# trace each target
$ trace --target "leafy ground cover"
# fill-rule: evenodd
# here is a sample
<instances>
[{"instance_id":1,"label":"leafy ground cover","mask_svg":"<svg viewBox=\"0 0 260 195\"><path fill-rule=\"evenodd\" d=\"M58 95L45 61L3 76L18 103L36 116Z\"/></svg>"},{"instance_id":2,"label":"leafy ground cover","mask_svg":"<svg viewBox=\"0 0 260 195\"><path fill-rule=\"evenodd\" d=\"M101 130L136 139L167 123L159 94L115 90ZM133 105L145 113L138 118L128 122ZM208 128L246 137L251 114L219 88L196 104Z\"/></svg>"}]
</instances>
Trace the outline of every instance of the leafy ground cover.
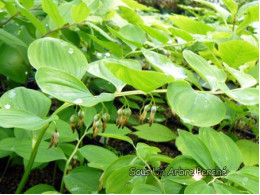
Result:
<instances>
[{"instance_id":1,"label":"leafy ground cover","mask_svg":"<svg viewBox=\"0 0 260 195\"><path fill-rule=\"evenodd\" d=\"M184 14L162 14L154 8L146 6L132 0L18 0L0 0L0 139L0 190L7 193L74 193L78 194L95 193L140 193L147 194L160 193L178 194L189 193L219 194L259 193L259 127L259 71L258 32L259 10L258 1L245 1L223 0L223 5L197 0L191 2L193 6L179 5Z\"/></svg>"}]
</instances>

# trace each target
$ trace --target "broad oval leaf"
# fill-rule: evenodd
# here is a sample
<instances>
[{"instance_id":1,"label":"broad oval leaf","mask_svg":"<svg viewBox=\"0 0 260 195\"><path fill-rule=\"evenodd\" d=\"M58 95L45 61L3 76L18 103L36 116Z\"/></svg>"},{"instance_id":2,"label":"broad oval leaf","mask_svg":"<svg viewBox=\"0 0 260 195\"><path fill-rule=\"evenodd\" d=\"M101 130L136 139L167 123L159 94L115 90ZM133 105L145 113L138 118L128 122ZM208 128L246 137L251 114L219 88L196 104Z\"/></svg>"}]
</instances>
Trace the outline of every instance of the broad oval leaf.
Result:
<instances>
[{"instance_id":1,"label":"broad oval leaf","mask_svg":"<svg viewBox=\"0 0 260 195\"><path fill-rule=\"evenodd\" d=\"M165 56L152 51L146 50L147 49L142 49L142 53L143 53L145 57L152 66L157 70L161 72L163 72L167 75L170 75L174 77L172 78L179 79L185 79L186 77L184 69L173 64L172 61Z\"/></svg>"},{"instance_id":2,"label":"broad oval leaf","mask_svg":"<svg viewBox=\"0 0 260 195\"><path fill-rule=\"evenodd\" d=\"M23 193L26 194L41 194L48 191L55 191L55 188L53 186L46 184L39 184L37 185L36 185L30 188Z\"/></svg>"},{"instance_id":3,"label":"broad oval leaf","mask_svg":"<svg viewBox=\"0 0 260 195\"><path fill-rule=\"evenodd\" d=\"M217 124L224 119L226 111L224 103L220 99L213 95L209 94L205 92L195 92L191 87L188 82L184 81L175 81L168 86L167 97L168 103L173 110L184 122L197 126L204 127L212 126Z\"/></svg>"},{"instance_id":4,"label":"broad oval leaf","mask_svg":"<svg viewBox=\"0 0 260 195\"><path fill-rule=\"evenodd\" d=\"M59 39L49 38L43 38L35 41L29 46L28 53L29 60L32 66L37 69L41 67L52 67L63 71L71 74L80 79L81 79L86 72L88 64L85 57L81 51L71 44L66 42Z\"/></svg>"},{"instance_id":5,"label":"broad oval leaf","mask_svg":"<svg viewBox=\"0 0 260 195\"><path fill-rule=\"evenodd\" d=\"M222 183L213 183L213 186L215 190L218 194L240 194L241 192L236 188L232 186L227 185Z\"/></svg>"},{"instance_id":6,"label":"broad oval leaf","mask_svg":"<svg viewBox=\"0 0 260 195\"><path fill-rule=\"evenodd\" d=\"M243 72L237 70L228 66L229 65L224 64L226 69L231 75L235 77L235 78L240 84L242 88L246 88L254 86L256 83L257 85L257 80L252 76L249 74L247 74Z\"/></svg>"},{"instance_id":7,"label":"broad oval leaf","mask_svg":"<svg viewBox=\"0 0 260 195\"><path fill-rule=\"evenodd\" d=\"M259 167L249 167L245 166L239 171L228 175L226 178L227 179L248 190L252 193L255 194L259 194Z\"/></svg>"},{"instance_id":8,"label":"broad oval leaf","mask_svg":"<svg viewBox=\"0 0 260 195\"><path fill-rule=\"evenodd\" d=\"M120 80L113 75L108 69L107 66L111 66L109 65L112 64L120 66L120 64L122 64L130 68L137 70L141 70L141 65L135 61L133 60L119 60L105 59L103 60L96 61L94 62L89 64L87 71L92 74L96 76L106 80L110 82L116 87L117 91L121 91L125 85L125 83Z\"/></svg>"},{"instance_id":9,"label":"broad oval leaf","mask_svg":"<svg viewBox=\"0 0 260 195\"><path fill-rule=\"evenodd\" d=\"M90 9L87 6L85 2L81 2L76 5L73 5L71 10L72 14L71 12L72 17L76 23L79 23L83 21L87 18L90 13Z\"/></svg>"},{"instance_id":10,"label":"broad oval leaf","mask_svg":"<svg viewBox=\"0 0 260 195\"><path fill-rule=\"evenodd\" d=\"M90 168L86 166L80 166L75 168L69 173L69 174L64 177L64 182L67 189L73 194L97 193L99 184L99 179L101 175L100 171L96 169Z\"/></svg>"},{"instance_id":11,"label":"broad oval leaf","mask_svg":"<svg viewBox=\"0 0 260 195\"><path fill-rule=\"evenodd\" d=\"M188 17L179 15L173 15L175 16L170 16L169 18L173 23L173 24L186 31L195 34L200 34L205 35L210 31L214 31L214 28L204 23L200 22Z\"/></svg>"},{"instance_id":12,"label":"broad oval leaf","mask_svg":"<svg viewBox=\"0 0 260 195\"><path fill-rule=\"evenodd\" d=\"M249 140L243 139L236 142L236 143L238 147L242 154L243 159L243 163L247 166L254 165L258 165L259 163L259 144L253 142Z\"/></svg>"},{"instance_id":13,"label":"broad oval leaf","mask_svg":"<svg viewBox=\"0 0 260 195\"><path fill-rule=\"evenodd\" d=\"M187 194L214 194L214 190L212 186L208 184L203 180L199 181L193 183L186 187L184 193Z\"/></svg>"},{"instance_id":14,"label":"broad oval leaf","mask_svg":"<svg viewBox=\"0 0 260 195\"><path fill-rule=\"evenodd\" d=\"M205 169L210 169L214 168L214 163L211 155L208 149L204 143L199 139L199 137L183 130L179 130L178 133L179 133L179 137L177 137L176 142L176 144L178 148L182 153L182 154L191 156L194 160L195 160Z\"/></svg>"},{"instance_id":15,"label":"broad oval leaf","mask_svg":"<svg viewBox=\"0 0 260 195\"><path fill-rule=\"evenodd\" d=\"M247 88L243 89L239 88L240 89L230 90L222 89L226 95L233 99L241 104L246 105L255 105L259 104L259 89L257 88Z\"/></svg>"},{"instance_id":16,"label":"broad oval leaf","mask_svg":"<svg viewBox=\"0 0 260 195\"><path fill-rule=\"evenodd\" d=\"M0 122L0 126L7 128L11 128L15 127L30 130L38 130L50 122L54 120L56 120L59 118L55 115L50 117L46 119L43 119L36 115L30 112L26 111L10 109L0 109L0 118L1 118Z\"/></svg>"},{"instance_id":17,"label":"broad oval leaf","mask_svg":"<svg viewBox=\"0 0 260 195\"><path fill-rule=\"evenodd\" d=\"M18 87L8 91L0 97L0 107L4 108L22 110L27 111L39 116L40 117L44 117L48 114L51 104L51 100L48 98L43 94L42 93L35 90L29 89L22 87Z\"/></svg>"},{"instance_id":18,"label":"broad oval leaf","mask_svg":"<svg viewBox=\"0 0 260 195\"><path fill-rule=\"evenodd\" d=\"M143 139L151 141L160 142L167 142L172 140L176 138L176 136L174 132L169 129L165 126L160 124L154 123L151 127L147 124L133 127L137 130L134 134Z\"/></svg>"},{"instance_id":19,"label":"broad oval leaf","mask_svg":"<svg viewBox=\"0 0 260 195\"><path fill-rule=\"evenodd\" d=\"M93 96L86 87L83 82L82 82L78 79L70 74L56 69L45 67L41 67L37 72L36 76L36 80L39 86L42 90L44 92L62 101L68 102L70 103L84 106L89 107L93 106L101 102L107 101L111 101L114 99L114 95L106 93L103 93L98 96Z\"/></svg>"},{"instance_id":20,"label":"broad oval leaf","mask_svg":"<svg viewBox=\"0 0 260 195\"><path fill-rule=\"evenodd\" d=\"M58 6L51 0L42 0L41 2L43 10L44 10L53 21L58 27L59 27L63 26L65 22L64 23L64 19L61 16L58 10Z\"/></svg>"},{"instance_id":21,"label":"broad oval leaf","mask_svg":"<svg viewBox=\"0 0 260 195\"><path fill-rule=\"evenodd\" d=\"M185 59L194 70L207 82L212 89L213 90L217 90L221 84L225 83L226 79L226 74L223 70L219 69L215 66L210 65L205 59L189 50L185 50L183 53L183 55Z\"/></svg>"},{"instance_id":22,"label":"broad oval leaf","mask_svg":"<svg viewBox=\"0 0 260 195\"><path fill-rule=\"evenodd\" d=\"M146 184L139 184L141 185L137 185L132 189L131 194L162 194L161 190L159 190L161 189L152 185Z\"/></svg>"},{"instance_id":23,"label":"broad oval leaf","mask_svg":"<svg viewBox=\"0 0 260 195\"><path fill-rule=\"evenodd\" d=\"M252 45L246 41L240 40L233 40L231 41L230 41L222 43L219 44L219 54L223 61L229 65L231 67L238 69L240 65L242 65L247 62L256 60L260 57L259 56L258 48Z\"/></svg>"},{"instance_id":24,"label":"broad oval leaf","mask_svg":"<svg viewBox=\"0 0 260 195\"><path fill-rule=\"evenodd\" d=\"M237 170L241 164L242 162L242 156L239 149L238 148L231 138L221 132L218 132L210 128L201 128L199 132L199 136L200 138L206 146L211 154L211 155L217 166L221 169L225 168L224 167L231 172Z\"/></svg>"},{"instance_id":25,"label":"broad oval leaf","mask_svg":"<svg viewBox=\"0 0 260 195\"><path fill-rule=\"evenodd\" d=\"M174 80L171 76L168 75L168 76L162 73L151 71L134 70L123 65L117 64L110 64L105 66L107 66L107 67L113 75L125 83L130 85L145 92L149 92L165 84Z\"/></svg>"},{"instance_id":26,"label":"broad oval leaf","mask_svg":"<svg viewBox=\"0 0 260 195\"><path fill-rule=\"evenodd\" d=\"M79 151L82 155L82 156L88 160L88 166L91 167L99 169L104 170L113 162L118 158L114 153L102 147L93 145L88 145L79 149Z\"/></svg>"},{"instance_id":27,"label":"broad oval leaf","mask_svg":"<svg viewBox=\"0 0 260 195\"><path fill-rule=\"evenodd\" d=\"M21 46L27 48L26 42L25 44L22 40L21 40L12 34L2 29L0 29L0 40L12 46Z\"/></svg>"}]
</instances>

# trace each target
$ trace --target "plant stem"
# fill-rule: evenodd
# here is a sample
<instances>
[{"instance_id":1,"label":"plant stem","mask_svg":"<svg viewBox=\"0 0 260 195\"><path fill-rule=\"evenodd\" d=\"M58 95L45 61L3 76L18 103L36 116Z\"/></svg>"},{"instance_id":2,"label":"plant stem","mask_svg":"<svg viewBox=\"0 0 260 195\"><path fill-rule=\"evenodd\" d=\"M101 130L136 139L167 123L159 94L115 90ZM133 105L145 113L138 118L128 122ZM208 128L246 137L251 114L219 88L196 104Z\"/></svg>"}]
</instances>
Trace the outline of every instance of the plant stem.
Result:
<instances>
[{"instance_id":1,"label":"plant stem","mask_svg":"<svg viewBox=\"0 0 260 195\"><path fill-rule=\"evenodd\" d=\"M49 126L50 122L49 124L45 125L38 136L38 137L34 146L28 163L22 178L15 193L18 194L20 194L22 191L27 181L36 156L38 151L39 146L44 135ZM65 103L57 109L52 115L56 115L57 114L66 108L72 105L68 103Z\"/></svg>"},{"instance_id":2,"label":"plant stem","mask_svg":"<svg viewBox=\"0 0 260 195\"><path fill-rule=\"evenodd\" d=\"M149 170L153 177L157 182L160 187L160 188L163 194L164 193L165 194L166 193L159 178L158 178L155 176L153 171L147 162L143 159L134 145L133 145L136 151L136 154L139 159L144 163Z\"/></svg>"},{"instance_id":3,"label":"plant stem","mask_svg":"<svg viewBox=\"0 0 260 195\"><path fill-rule=\"evenodd\" d=\"M77 25L82 25L86 23L81 22L83 23L75 23L66 25L52 30L43 35L42 34L42 38L47 36L48 35L53 33L54 32L64 29Z\"/></svg>"},{"instance_id":4,"label":"plant stem","mask_svg":"<svg viewBox=\"0 0 260 195\"><path fill-rule=\"evenodd\" d=\"M153 47L149 49L146 49L151 51L156 50L162 48L168 47L179 46L189 44L195 43L197 41L188 41L190 42L181 43L167 44L155 47ZM125 58L132 55L136 54L140 54L143 52L139 50L140 51L133 51L128 53L124 56Z\"/></svg>"},{"instance_id":5,"label":"plant stem","mask_svg":"<svg viewBox=\"0 0 260 195\"><path fill-rule=\"evenodd\" d=\"M36 142L34 146L28 163L26 167L25 172L23 176L15 193L17 194L21 194L22 191L26 183L30 173L32 167L36 156L37 154L38 149L44 134L45 134L45 133L49 126L49 124L47 124L40 132L40 134L39 134Z\"/></svg>"},{"instance_id":6,"label":"plant stem","mask_svg":"<svg viewBox=\"0 0 260 195\"><path fill-rule=\"evenodd\" d=\"M78 150L78 148L80 145L80 144L85 136L88 134L87 131L85 131L81 138L78 140L77 144L74 149L74 150L71 154L69 158L66 162L66 164L64 170L62 179L60 188L60 192L62 193L64 189L64 178L67 174L68 169L71 161L74 156Z\"/></svg>"}]
</instances>

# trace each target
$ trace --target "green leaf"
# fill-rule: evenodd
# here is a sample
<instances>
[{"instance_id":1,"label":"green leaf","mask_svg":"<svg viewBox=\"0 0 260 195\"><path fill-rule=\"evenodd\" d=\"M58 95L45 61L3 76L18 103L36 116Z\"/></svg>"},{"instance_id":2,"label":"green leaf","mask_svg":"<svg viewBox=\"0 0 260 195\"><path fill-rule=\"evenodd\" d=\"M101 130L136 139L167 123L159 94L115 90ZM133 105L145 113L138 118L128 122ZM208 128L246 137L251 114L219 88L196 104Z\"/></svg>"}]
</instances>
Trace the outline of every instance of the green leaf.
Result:
<instances>
[{"instance_id":1,"label":"green leaf","mask_svg":"<svg viewBox=\"0 0 260 195\"><path fill-rule=\"evenodd\" d=\"M137 2L138 1L130 0L122 0L122 2L129 6L129 7L133 9L137 9L147 11L155 11L157 10L151 7L148 7L144 5Z\"/></svg>"},{"instance_id":2,"label":"green leaf","mask_svg":"<svg viewBox=\"0 0 260 195\"><path fill-rule=\"evenodd\" d=\"M243 20L239 25L236 30L236 33L239 35L243 33L243 32L252 22L259 21L259 5L255 5L255 6L250 7L246 10L246 14ZM253 3L252 1L251 3Z\"/></svg>"},{"instance_id":3,"label":"green leaf","mask_svg":"<svg viewBox=\"0 0 260 195\"><path fill-rule=\"evenodd\" d=\"M45 184L39 184L37 185L36 185L30 188L23 193L26 194L41 194L48 191L55 191L55 188L52 186Z\"/></svg>"},{"instance_id":4,"label":"green leaf","mask_svg":"<svg viewBox=\"0 0 260 195\"><path fill-rule=\"evenodd\" d=\"M141 185L137 185L132 189L131 194L162 194L161 190L158 188L152 185L146 184L139 184Z\"/></svg>"},{"instance_id":5,"label":"green leaf","mask_svg":"<svg viewBox=\"0 0 260 195\"><path fill-rule=\"evenodd\" d=\"M130 24L127 25L123 27L118 31L115 30L109 27L108 26L109 31L115 35L120 39L126 43L132 50L135 50L137 48L142 48L143 45L146 41L146 36L142 29L137 26Z\"/></svg>"},{"instance_id":6,"label":"green leaf","mask_svg":"<svg viewBox=\"0 0 260 195\"><path fill-rule=\"evenodd\" d=\"M248 190L252 193L254 194L258 194L259 192L259 176L257 177L251 174L249 171L252 171L246 167L244 167L239 171L235 173L231 174L229 174L226 178L231 181L244 188ZM255 167L255 169L253 169L253 173L259 173L259 167ZM245 169L245 171L242 170Z\"/></svg>"},{"instance_id":7,"label":"green leaf","mask_svg":"<svg viewBox=\"0 0 260 195\"><path fill-rule=\"evenodd\" d=\"M243 89L238 89L232 90L222 89L225 93L228 96L241 104L246 105L255 105L259 104L259 89L257 88L247 88Z\"/></svg>"},{"instance_id":8,"label":"green leaf","mask_svg":"<svg viewBox=\"0 0 260 195\"><path fill-rule=\"evenodd\" d=\"M241 194L241 192L236 188L225 184L219 183L213 183L213 186L215 190L218 194Z\"/></svg>"},{"instance_id":9,"label":"green leaf","mask_svg":"<svg viewBox=\"0 0 260 195\"><path fill-rule=\"evenodd\" d=\"M47 32L47 30L44 24L39 20L29 11L22 6L21 5L19 6L18 4L18 8L21 14L27 18L35 27L40 33L41 35L45 35Z\"/></svg>"},{"instance_id":10,"label":"green leaf","mask_svg":"<svg viewBox=\"0 0 260 195\"><path fill-rule=\"evenodd\" d=\"M178 148L182 153L182 154L191 156L194 160L195 160L205 169L210 169L214 168L214 163L210 153L208 149L204 143L199 139L199 137L188 132L181 130L178 131L179 135L176 140L176 145Z\"/></svg>"},{"instance_id":11,"label":"green leaf","mask_svg":"<svg viewBox=\"0 0 260 195\"><path fill-rule=\"evenodd\" d=\"M0 107L4 108L8 108L27 111L32 113L40 117L44 117L48 114L51 104L51 100L48 98L43 94L42 93L35 90L29 89L22 87L19 87L12 89L3 94L0 99Z\"/></svg>"},{"instance_id":12,"label":"green leaf","mask_svg":"<svg viewBox=\"0 0 260 195\"><path fill-rule=\"evenodd\" d=\"M21 46L27 48L27 44L25 43L21 40L15 36L8 32L2 29L0 29L0 40L14 47L15 46Z\"/></svg>"},{"instance_id":13,"label":"green leaf","mask_svg":"<svg viewBox=\"0 0 260 195\"><path fill-rule=\"evenodd\" d=\"M226 22L226 20L227 20L230 15L231 17L231 15L227 10L220 6L216 3L211 3L207 1L199 0L195 0L195 1L205 5L213 9L220 14L224 21Z\"/></svg>"},{"instance_id":14,"label":"green leaf","mask_svg":"<svg viewBox=\"0 0 260 195\"><path fill-rule=\"evenodd\" d=\"M71 12L72 17L76 23L78 23L82 22L87 18L90 13L90 10L84 2L80 2L79 4L75 5L72 6L71 10L72 14Z\"/></svg>"},{"instance_id":15,"label":"green leaf","mask_svg":"<svg viewBox=\"0 0 260 195\"><path fill-rule=\"evenodd\" d=\"M121 193L123 194L130 193L133 188L136 184L140 184L145 183L145 181L146 177L142 176L131 175L130 173L130 169L136 168L137 169L143 169L143 167L142 166L132 165L127 165L129 166L122 167L118 169L111 173L106 182L106 193L110 194L112 193L117 194Z\"/></svg>"},{"instance_id":16,"label":"green leaf","mask_svg":"<svg viewBox=\"0 0 260 195\"><path fill-rule=\"evenodd\" d=\"M167 181L171 183L176 186L176 182L178 184L188 185L196 181L193 177L193 175L187 174L185 174L185 175L179 172L174 173L176 172L174 171L178 169L189 170L194 170L198 167L199 167L198 163L190 157L183 155L179 155L166 167L165 171L166 175L165 173L162 177L162 183L167 182ZM179 190L183 187L177 185L177 189Z\"/></svg>"},{"instance_id":17,"label":"green leaf","mask_svg":"<svg viewBox=\"0 0 260 195\"><path fill-rule=\"evenodd\" d=\"M22 140L15 138L7 138L0 141L0 150L11 151L15 152L16 153L20 156L24 158L25 160L29 160L32 150L32 140L30 139L22 139ZM36 157L34 162L41 163L49 162L57 160L65 160L65 156L63 152L59 147L55 148L55 147L48 149L49 145L49 143L45 141L42 141L38 149Z\"/></svg>"},{"instance_id":18,"label":"green leaf","mask_svg":"<svg viewBox=\"0 0 260 195\"><path fill-rule=\"evenodd\" d=\"M74 104L89 107L93 106L101 102L110 101L111 101L115 98L112 94L104 93L103 93L98 96L93 96L86 87L83 82L82 82L78 79L70 74L56 69L46 67L42 67L37 71L36 78L37 83L42 90L44 92L62 101L68 102Z\"/></svg>"},{"instance_id":19,"label":"green leaf","mask_svg":"<svg viewBox=\"0 0 260 195\"><path fill-rule=\"evenodd\" d=\"M224 62L225 62L231 67L232 67L238 70L240 65L244 65L244 63L252 61L256 61L259 57L258 48L252 45L246 41L240 40L234 40L230 41L222 43L219 44L219 52L220 56Z\"/></svg>"},{"instance_id":20,"label":"green leaf","mask_svg":"<svg viewBox=\"0 0 260 195\"><path fill-rule=\"evenodd\" d=\"M134 134L141 138L149 141L162 142L167 142L176 138L176 136L174 132L169 129L165 126L160 124L154 123L151 127L147 124L142 125L133 127L137 130Z\"/></svg>"},{"instance_id":21,"label":"green leaf","mask_svg":"<svg viewBox=\"0 0 260 195\"><path fill-rule=\"evenodd\" d=\"M137 25L141 25L144 24L144 23L141 17L133 10L129 8L123 6L119 6L119 13L122 18L126 20L130 23Z\"/></svg>"},{"instance_id":22,"label":"green leaf","mask_svg":"<svg viewBox=\"0 0 260 195\"><path fill-rule=\"evenodd\" d=\"M101 40L94 36L90 35L88 35L93 41L109 50L115 55L119 57L123 56L122 55L122 49L117 43L113 42L105 41Z\"/></svg>"},{"instance_id":23,"label":"green leaf","mask_svg":"<svg viewBox=\"0 0 260 195\"><path fill-rule=\"evenodd\" d=\"M46 119L43 119L27 111L18 110L10 109L0 109L0 118L1 118L0 122L0 126L4 127L5 128L11 128L15 127L30 130L38 130L50 122L54 120L56 120L59 118L55 115L50 117Z\"/></svg>"},{"instance_id":24,"label":"green leaf","mask_svg":"<svg viewBox=\"0 0 260 195\"><path fill-rule=\"evenodd\" d=\"M26 73L28 69L27 66L28 66L26 61L24 59L26 56L22 54L18 48L15 48L6 44L1 44L0 47L0 73L8 77L12 80L19 83L24 83L26 79Z\"/></svg>"},{"instance_id":25,"label":"green leaf","mask_svg":"<svg viewBox=\"0 0 260 195\"><path fill-rule=\"evenodd\" d=\"M236 143L242 154L243 159L243 163L247 166L248 165L258 165L259 163L259 144L253 142L249 140L244 139L236 142Z\"/></svg>"},{"instance_id":26,"label":"green leaf","mask_svg":"<svg viewBox=\"0 0 260 195\"><path fill-rule=\"evenodd\" d=\"M215 66L210 65L205 59L189 50L185 50L183 53L183 55L185 59L194 70L207 82L212 89L212 90L216 90L218 89L220 84L225 83L226 77L226 75L224 71L220 69L219 69Z\"/></svg>"},{"instance_id":27,"label":"green leaf","mask_svg":"<svg viewBox=\"0 0 260 195\"><path fill-rule=\"evenodd\" d=\"M124 65L127 67L132 68L137 70L141 70L141 66L139 63L137 64L132 60L119 60L105 59L103 60L96 61L94 62L89 64L87 71L92 74L96 76L106 80L112 83L117 89L117 91L121 91L125 85L125 83L120 80L113 75L108 69L107 66L113 65L118 66L116 65L120 66L120 64Z\"/></svg>"},{"instance_id":28,"label":"green leaf","mask_svg":"<svg viewBox=\"0 0 260 195\"><path fill-rule=\"evenodd\" d=\"M131 144L132 145L134 145L132 139L125 135L118 134L112 133L100 133L97 135L104 137L116 139L122 140L127 142Z\"/></svg>"},{"instance_id":29,"label":"green leaf","mask_svg":"<svg viewBox=\"0 0 260 195\"><path fill-rule=\"evenodd\" d=\"M200 22L188 17L179 15L175 15L173 16L169 16L169 18L173 23L175 25L183 30L184 30L190 33L195 34L200 34L205 35L210 31L214 31L214 28L204 23Z\"/></svg>"},{"instance_id":30,"label":"green leaf","mask_svg":"<svg viewBox=\"0 0 260 195\"><path fill-rule=\"evenodd\" d=\"M179 184L173 181L169 180L162 180L162 184L164 188L166 194L180 194L181 188L182 190L182 185Z\"/></svg>"},{"instance_id":31,"label":"green leaf","mask_svg":"<svg viewBox=\"0 0 260 195\"><path fill-rule=\"evenodd\" d=\"M64 177L64 182L67 189L73 194L83 194L87 193L89 194L93 193L97 193L99 184L99 179L101 175L100 171L96 169L90 168L86 166L80 166L75 168L69 173L69 174Z\"/></svg>"},{"instance_id":32,"label":"green leaf","mask_svg":"<svg viewBox=\"0 0 260 195\"><path fill-rule=\"evenodd\" d=\"M186 77L184 70L184 69L173 64L173 63L170 59L163 55L159 54L155 52L144 49L142 49L142 52L145 57L147 60L157 71L165 73L166 75L170 75L174 77L172 78L179 79L185 79Z\"/></svg>"},{"instance_id":33,"label":"green leaf","mask_svg":"<svg viewBox=\"0 0 260 195\"><path fill-rule=\"evenodd\" d=\"M212 126L217 124L224 119L226 110L224 103L220 99L213 95L208 94L204 92L195 92L191 87L189 83L185 81L175 81L168 86L167 97L168 103L174 112L185 122L196 126L205 127Z\"/></svg>"},{"instance_id":34,"label":"green leaf","mask_svg":"<svg viewBox=\"0 0 260 195\"><path fill-rule=\"evenodd\" d=\"M246 88L254 86L256 83L257 85L257 80L252 76L241 71L235 70L237 69L232 68L225 64L224 65L226 69L232 76L236 78L236 79L240 84L242 88Z\"/></svg>"},{"instance_id":35,"label":"green leaf","mask_svg":"<svg viewBox=\"0 0 260 195\"><path fill-rule=\"evenodd\" d=\"M214 190L212 186L209 185L203 180L199 181L198 181L191 184L186 187L184 193L187 194L214 194Z\"/></svg>"},{"instance_id":36,"label":"green leaf","mask_svg":"<svg viewBox=\"0 0 260 195\"><path fill-rule=\"evenodd\" d=\"M173 80L173 78L162 73L151 71L134 70L123 65L117 64L108 64L107 67L113 75L125 83L126 83L132 86L145 92L149 92Z\"/></svg>"},{"instance_id":37,"label":"green leaf","mask_svg":"<svg viewBox=\"0 0 260 195\"><path fill-rule=\"evenodd\" d=\"M161 43L166 44L169 40L169 39L164 33L157 29L156 28L145 25L139 25L139 27L141 27L147 34L161 42Z\"/></svg>"},{"instance_id":38,"label":"green leaf","mask_svg":"<svg viewBox=\"0 0 260 195\"><path fill-rule=\"evenodd\" d=\"M242 162L242 156L240 151L236 145L231 138L221 132L218 132L210 128L201 128L199 131L199 137L203 142L208 149L214 161L219 168L222 169L226 166L226 169L230 171L230 172L235 171L238 169Z\"/></svg>"},{"instance_id":39,"label":"green leaf","mask_svg":"<svg viewBox=\"0 0 260 195\"><path fill-rule=\"evenodd\" d=\"M91 167L99 169L104 170L113 162L118 158L115 154L107 149L103 148L99 146L92 145L88 145L79 149L79 150L83 157L87 159L89 163L88 164L89 167Z\"/></svg>"},{"instance_id":40,"label":"green leaf","mask_svg":"<svg viewBox=\"0 0 260 195\"><path fill-rule=\"evenodd\" d=\"M182 38L184 40L188 41L192 41L193 39L192 35L191 35L187 32L181 29L173 27L170 27L169 29L174 36Z\"/></svg>"},{"instance_id":41,"label":"green leaf","mask_svg":"<svg viewBox=\"0 0 260 195\"><path fill-rule=\"evenodd\" d=\"M29 47L28 52L28 56L31 64L34 68L38 69L41 67L52 67L66 72L71 74L80 79L81 79L86 72L88 66L87 61L85 57L81 51L71 44L66 42L59 39L49 38L44 38L34 41Z\"/></svg>"},{"instance_id":42,"label":"green leaf","mask_svg":"<svg viewBox=\"0 0 260 195\"><path fill-rule=\"evenodd\" d=\"M223 2L230 11L231 12L233 17L234 17L237 12L238 6L234 0L223 0Z\"/></svg>"},{"instance_id":43,"label":"green leaf","mask_svg":"<svg viewBox=\"0 0 260 195\"><path fill-rule=\"evenodd\" d=\"M64 19L61 16L58 10L58 6L51 0L42 0L41 2L43 10L43 11L47 13L48 15L58 27L59 27L63 26L65 22L64 23Z\"/></svg>"},{"instance_id":44,"label":"green leaf","mask_svg":"<svg viewBox=\"0 0 260 195\"><path fill-rule=\"evenodd\" d=\"M102 178L101 178L100 182L104 184L105 185L107 180L112 173L120 168L130 165L137 165L141 163L141 161L134 155L125 155L120 157L108 166L108 167L105 171Z\"/></svg>"}]
</instances>

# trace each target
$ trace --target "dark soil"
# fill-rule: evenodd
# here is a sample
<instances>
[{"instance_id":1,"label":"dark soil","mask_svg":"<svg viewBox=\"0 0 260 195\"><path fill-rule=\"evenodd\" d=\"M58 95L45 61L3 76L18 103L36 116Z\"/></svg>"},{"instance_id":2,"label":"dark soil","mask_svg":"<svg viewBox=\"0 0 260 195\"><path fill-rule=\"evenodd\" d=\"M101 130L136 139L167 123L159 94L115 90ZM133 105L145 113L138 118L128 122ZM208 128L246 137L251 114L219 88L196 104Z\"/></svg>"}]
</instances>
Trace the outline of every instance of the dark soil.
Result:
<instances>
[{"instance_id":1,"label":"dark soil","mask_svg":"<svg viewBox=\"0 0 260 195\"><path fill-rule=\"evenodd\" d=\"M56 176L53 182L53 179L54 163L50 163L49 165L42 169L35 169L32 171L26 184L24 190L25 191L31 187L36 185L39 184L48 184L54 186L57 191L58 191L62 176L62 172L57 168ZM2 194L6 193L11 194L15 193L16 190L24 172L24 169L22 165L12 165L14 166L10 166L5 174L5 175L0 183L0 194ZM5 166L5 162L0 161L1 165L3 165L0 170L2 174Z\"/></svg>"}]
</instances>

